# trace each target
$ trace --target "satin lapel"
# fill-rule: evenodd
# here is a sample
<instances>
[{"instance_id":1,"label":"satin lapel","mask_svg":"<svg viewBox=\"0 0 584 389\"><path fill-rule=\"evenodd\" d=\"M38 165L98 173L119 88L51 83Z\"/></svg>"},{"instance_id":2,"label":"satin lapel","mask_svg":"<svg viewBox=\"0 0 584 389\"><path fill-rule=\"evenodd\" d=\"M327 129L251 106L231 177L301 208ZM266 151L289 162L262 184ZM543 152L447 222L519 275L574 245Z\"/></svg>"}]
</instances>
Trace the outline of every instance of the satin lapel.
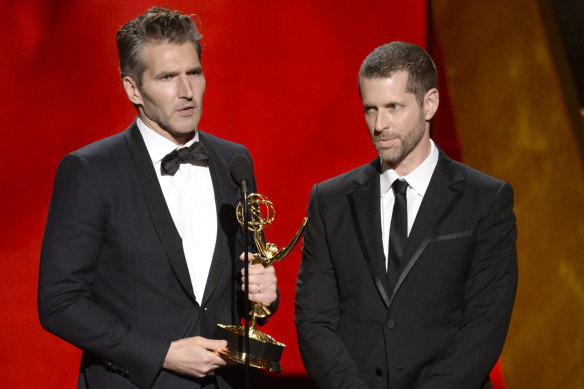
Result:
<instances>
[{"instance_id":1,"label":"satin lapel","mask_svg":"<svg viewBox=\"0 0 584 389\"><path fill-rule=\"evenodd\" d=\"M141 183L147 205L149 209L155 228L166 251L174 271L183 289L193 301L196 301L182 245L182 240L175 226L168 208L150 157L142 137L136 124L134 122L125 133L125 137Z\"/></svg>"},{"instance_id":2,"label":"satin lapel","mask_svg":"<svg viewBox=\"0 0 584 389\"><path fill-rule=\"evenodd\" d=\"M439 227L459 198L461 194L463 177L459 175L451 160L442 152L440 151L439 159L427 190L407 240L404 255L404 259L408 260L407 264L397 282L391 297L390 304L393 300L398 290L417 261L431 239L433 238Z\"/></svg>"},{"instance_id":3,"label":"satin lapel","mask_svg":"<svg viewBox=\"0 0 584 389\"><path fill-rule=\"evenodd\" d=\"M207 147L209 154L209 161L208 161L215 199L217 215L217 226L216 243L210 268L203 296L203 305L206 303L216 286L225 268L226 264L225 258L230 258L229 251L229 244L227 236L222 227L222 211L221 207L226 204L233 204L227 197L229 193L235 193L228 180L228 172L225 167L220 162L215 150L203 133L199 132L200 140ZM233 215L235 215L235 208L233 208Z\"/></svg>"},{"instance_id":4,"label":"satin lapel","mask_svg":"<svg viewBox=\"0 0 584 389\"><path fill-rule=\"evenodd\" d=\"M388 291L388 283L386 275L385 262L385 257L383 251L380 214L379 164L379 160L377 159L363 169L355 181L356 187L348 195L354 227L356 232L361 249L372 277L380 295L385 304L389 307L390 302Z\"/></svg>"}]
</instances>

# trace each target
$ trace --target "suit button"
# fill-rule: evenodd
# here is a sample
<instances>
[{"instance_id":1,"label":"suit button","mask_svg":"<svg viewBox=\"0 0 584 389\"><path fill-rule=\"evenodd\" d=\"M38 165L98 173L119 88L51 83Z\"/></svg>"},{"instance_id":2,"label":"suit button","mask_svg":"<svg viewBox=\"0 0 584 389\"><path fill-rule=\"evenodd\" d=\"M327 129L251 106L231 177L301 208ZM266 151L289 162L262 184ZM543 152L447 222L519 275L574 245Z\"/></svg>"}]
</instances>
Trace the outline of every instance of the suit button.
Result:
<instances>
[{"instance_id":1,"label":"suit button","mask_svg":"<svg viewBox=\"0 0 584 389\"><path fill-rule=\"evenodd\" d=\"M391 329L395 328L396 326L396 324L394 320L389 320L387 323L387 327Z\"/></svg>"},{"instance_id":2,"label":"suit button","mask_svg":"<svg viewBox=\"0 0 584 389\"><path fill-rule=\"evenodd\" d=\"M376 375L379 377L381 377L383 374L383 372L381 368L377 368L375 371Z\"/></svg>"}]
</instances>

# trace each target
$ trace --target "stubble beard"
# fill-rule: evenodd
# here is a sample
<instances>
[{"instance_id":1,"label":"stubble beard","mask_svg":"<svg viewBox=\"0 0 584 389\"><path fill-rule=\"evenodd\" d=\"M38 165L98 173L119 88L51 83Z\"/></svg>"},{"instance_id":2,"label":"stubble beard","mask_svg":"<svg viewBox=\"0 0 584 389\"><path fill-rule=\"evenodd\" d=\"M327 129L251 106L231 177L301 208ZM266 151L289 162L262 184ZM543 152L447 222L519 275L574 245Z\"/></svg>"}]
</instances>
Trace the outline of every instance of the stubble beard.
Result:
<instances>
[{"instance_id":1,"label":"stubble beard","mask_svg":"<svg viewBox=\"0 0 584 389\"><path fill-rule=\"evenodd\" d=\"M141 88L140 92L143 98L145 107L143 106L144 113L150 120L154 122L163 130L175 138L186 138L187 140L193 137L197 129L198 119L192 128L183 129L175 128L168 118L164 118L164 113L161 114L158 109L152 109L152 107L159 107L151 96ZM149 105L149 110L146 109L146 105ZM177 107L173 107L174 111Z\"/></svg>"},{"instance_id":2,"label":"stubble beard","mask_svg":"<svg viewBox=\"0 0 584 389\"><path fill-rule=\"evenodd\" d=\"M400 142L399 145L394 148L386 149L378 149L378 151L380 158L391 166L398 164L404 160L418 145L424 136L425 130L425 121L423 116L421 115L413 130L408 133L405 138L399 137Z\"/></svg>"}]
</instances>

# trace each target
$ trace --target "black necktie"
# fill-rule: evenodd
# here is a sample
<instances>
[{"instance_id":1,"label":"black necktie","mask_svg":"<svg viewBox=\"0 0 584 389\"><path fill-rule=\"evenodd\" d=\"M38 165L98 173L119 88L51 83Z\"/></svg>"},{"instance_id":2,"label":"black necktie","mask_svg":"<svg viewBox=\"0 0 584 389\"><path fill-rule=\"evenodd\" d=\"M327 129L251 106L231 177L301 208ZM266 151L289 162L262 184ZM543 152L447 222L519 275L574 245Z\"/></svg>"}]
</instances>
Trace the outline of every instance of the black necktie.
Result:
<instances>
[{"instance_id":1,"label":"black necktie","mask_svg":"<svg viewBox=\"0 0 584 389\"><path fill-rule=\"evenodd\" d=\"M395 197L390 229L388 257L388 274L391 291L395 286L399 275L402 269L402 257L407 237L407 202L406 193L408 186L407 181L396 179L392 185Z\"/></svg>"},{"instance_id":2,"label":"black necktie","mask_svg":"<svg viewBox=\"0 0 584 389\"><path fill-rule=\"evenodd\" d=\"M191 146L177 149L166 155L161 161L161 175L174 175L178 169L181 163L188 163L196 161L208 161L208 152L205 146L200 142L194 142Z\"/></svg>"}]
</instances>

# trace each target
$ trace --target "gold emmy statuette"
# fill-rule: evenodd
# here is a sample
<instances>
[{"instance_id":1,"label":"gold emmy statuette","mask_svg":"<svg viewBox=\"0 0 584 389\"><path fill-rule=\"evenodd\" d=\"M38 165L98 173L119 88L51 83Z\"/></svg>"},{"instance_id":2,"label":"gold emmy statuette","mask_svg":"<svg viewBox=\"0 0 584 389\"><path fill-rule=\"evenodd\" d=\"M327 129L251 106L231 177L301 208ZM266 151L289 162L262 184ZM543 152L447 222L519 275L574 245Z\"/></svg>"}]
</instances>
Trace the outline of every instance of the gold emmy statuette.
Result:
<instances>
[{"instance_id":1,"label":"gold emmy statuette","mask_svg":"<svg viewBox=\"0 0 584 389\"><path fill-rule=\"evenodd\" d=\"M249 365L258 368L279 373L281 369L279 361L285 345L277 341L270 336L257 330L256 322L257 318L263 318L271 314L270 310L261 303L251 302L251 322L249 326L249 353L245 353L245 326L217 324L216 338L228 340L228 346L218 352L225 358L238 363L245 364L246 354L249 358ZM279 250L275 244L264 241L263 229L271 224L275 215L275 210L272 202L265 195L252 193L247 196L248 213L249 213L248 229L253 232L253 237L258 253L253 255L251 264L260 264L267 267L283 259L291 251L298 241L306 225L308 218L305 217L299 229L288 245ZM244 223L244 208L240 202L236 210L237 219L242 227Z\"/></svg>"}]
</instances>

